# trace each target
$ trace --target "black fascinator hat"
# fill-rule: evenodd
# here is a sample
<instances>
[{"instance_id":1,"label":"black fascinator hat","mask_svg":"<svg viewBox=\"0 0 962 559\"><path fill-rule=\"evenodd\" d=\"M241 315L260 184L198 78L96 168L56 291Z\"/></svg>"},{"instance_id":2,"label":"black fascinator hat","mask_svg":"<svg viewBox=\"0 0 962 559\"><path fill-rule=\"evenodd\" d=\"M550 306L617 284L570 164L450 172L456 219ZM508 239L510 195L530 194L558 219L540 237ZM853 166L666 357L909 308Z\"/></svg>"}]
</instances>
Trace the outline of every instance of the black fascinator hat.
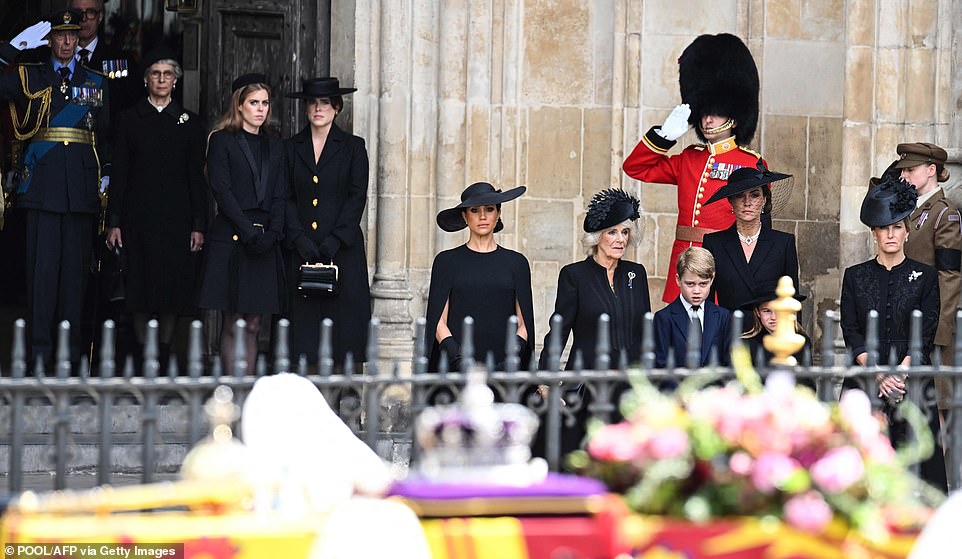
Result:
<instances>
[{"instance_id":1,"label":"black fascinator hat","mask_svg":"<svg viewBox=\"0 0 962 559\"><path fill-rule=\"evenodd\" d=\"M584 221L583 228L585 232L596 232L621 223L626 220L634 221L640 217L639 209L641 201L622 189L609 188L595 194L589 203Z\"/></svg>"},{"instance_id":2,"label":"black fascinator hat","mask_svg":"<svg viewBox=\"0 0 962 559\"><path fill-rule=\"evenodd\" d=\"M768 186L774 197L775 190L793 186L792 175L768 170L760 158L755 167L742 167L730 172L727 183L720 188L704 205L710 204L762 186Z\"/></svg>"},{"instance_id":3,"label":"black fascinator hat","mask_svg":"<svg viewBox=\"0 0 962 559\"><path fill-rule=\"evenodd\" d=\"M235 92L240 89L249 85L256 84L260 84L269 85L268 78L265 74L259 73L248 73L240 76L232 82L231 91Z\"/></svg>"},{"instance_id":4,"label":"black fascinator hat","mask_svg":"<svg viewBox=\"0 0 962 559\"><path fill-rule=\"evenodd\" d=\"M902 220L909 216L915 208L918 196L915 188L905 181L900 179L884 179L868 191L861 205L860 216L862 223L869 227L884 227Z\"/></svg>"}]
</instances>

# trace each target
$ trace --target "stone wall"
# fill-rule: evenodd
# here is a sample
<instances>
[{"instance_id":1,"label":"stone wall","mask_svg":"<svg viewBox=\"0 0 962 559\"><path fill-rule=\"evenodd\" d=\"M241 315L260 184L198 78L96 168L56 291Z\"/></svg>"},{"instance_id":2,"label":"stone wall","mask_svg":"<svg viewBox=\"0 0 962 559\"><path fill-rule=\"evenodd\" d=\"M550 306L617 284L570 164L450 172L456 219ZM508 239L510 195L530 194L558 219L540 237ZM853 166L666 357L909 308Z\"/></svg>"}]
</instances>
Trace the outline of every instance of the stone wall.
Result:
<instances>
[{"instance_id":1,"label":"stone wall","mask_svg":"<svg viewBox=\"0 0 962 559\"><path fill-rule=\"evenodd\" d=\"M653 301L660 301L675 219L674 187L639 183L621 174L620 162L648 127L659 123L679 100L676 59L697 34L731 32L742 37L754 53L761 75L761 116L753 148L763 153L772 168L796 175L790 205L775 220L775 227L797 235L807 319L837 305L841 269L870 256L867 231L858 221L858 208L869 177L885 169L899 141L934 141L954 150L953 140L962 136L955 120L962 80L958 75L959 57L951 48L962 8L949 0L725 0L676 2L669 0L400 0L388 3L358 0L333 5L332 70L356 86L351 115L355 132L367 138L372 164L368 230L369 253L374 273L375 313L384 323L383 340L401 356L408 349L413 317L422 316L433 255L466 240L466 234L443 234L433 223L437 211L455 204L460 191L472 181L487 180L498 186L528 185L527 195L504 206L505 229L498 242L525 253L532 264L538 343L546 331L560 266L582 257L579 234L584 205L595 191L621 185L641 195L645 238L632 257L648 267ZM689 132L677 148L696 140Z\"/></svg>"}]
</instances>

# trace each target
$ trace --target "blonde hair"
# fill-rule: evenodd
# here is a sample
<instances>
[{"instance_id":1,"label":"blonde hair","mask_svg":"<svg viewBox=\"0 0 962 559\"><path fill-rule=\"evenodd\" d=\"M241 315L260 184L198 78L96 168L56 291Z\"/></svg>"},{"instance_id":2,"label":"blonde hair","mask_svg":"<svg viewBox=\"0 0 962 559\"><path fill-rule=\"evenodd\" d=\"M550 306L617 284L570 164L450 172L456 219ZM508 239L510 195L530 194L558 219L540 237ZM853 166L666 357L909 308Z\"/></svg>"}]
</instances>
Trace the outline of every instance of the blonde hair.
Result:
<instances>
[{"instance_id":1,"label":"blonde hair","mask_svg":"<svg viewBox=\"0 0 962 559\"><path fill-rule=\"evenodd\" d=\"M761 333L768 334L768 331L762 322L760 314L760 307L768 305L773 301L768 301L754 306L752 311L753 323L752 327L743 333L741 337L743 339L749 339L754 337ZM803 335L807 337L805 330L799 322L796 314L795 327L795 333Z\"/></svg>"},{"instance_id":2,"label":"blonde hair","mask_svg":"<svg viewBox=\"0 0 962 559\"><path fill-rule=\"evenodd\" d=\"M267 92L269 101L272 96L271 88L266 84L256 83L247 85L233 92L230 98L227 110L225 111L217 125L213 128L212 132L223 130L231 132L235 132L241 129L243 123L240 106L254 92L263 90ZM268 112L264 122L266 126L271 114L271 106L268 104Z\"/></svg>"},{"instance_id":3,"label":"blonde hair","mask_svg":"<svg viewBox=\"0 0 962 559\"><path fill-rule=\"evenodd\" d=\"M613 229L618 229L626 227L629 228L629 234L628 243L631 245L636 245L641 241L640 228L636 220L627 219L620 223L603 229L598 231L586 232L583 234L581 242L587 256L594 256L597 252L597 247L600 242L601 235L606 231Z\"/></svg>"},{"instance_id":4,"label":"blonde hair","mask_svg":"<svg viewBox=\"0 0 962 559\"><path fill-rule=\"evenodd\" d=\"M712 253L706 249L699 247L688 247L679 257L676 263L676 272L679 278L687 271L691 272L697 276L704 279L710 279L715 277L715 263Z\"/></svg>"}]
</instances>

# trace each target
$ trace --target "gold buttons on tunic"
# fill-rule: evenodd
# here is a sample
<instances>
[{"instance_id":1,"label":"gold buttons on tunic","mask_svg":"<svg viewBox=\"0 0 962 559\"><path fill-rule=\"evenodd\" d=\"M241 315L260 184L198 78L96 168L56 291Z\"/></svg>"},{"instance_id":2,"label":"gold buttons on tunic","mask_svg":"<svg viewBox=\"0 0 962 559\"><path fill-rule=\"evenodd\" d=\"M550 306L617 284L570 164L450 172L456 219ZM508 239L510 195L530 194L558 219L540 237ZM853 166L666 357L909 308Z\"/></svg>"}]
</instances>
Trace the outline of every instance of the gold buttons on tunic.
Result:
<instances>
[{"instance_id":1,"label":"gold buttons on tunic","mask_svg":"<svg viewBox=\"0 0 962 559\"><path fill-rule=\"evenodd\" d=\"M313 183L318 184L319 180L317 176L316 175L312 177Z\"/></svg>"},{"instance_id":2,"label":"gold buttons on tunic","mask_svg":"<svg viewBox=\"0 0 962 559\"><path fill-rule=\"evenodd\" d=\"M700 203L696 203L695 208L698 209L703 205Z\"/></svg>"},{"instance_id":3,"label":"gold buttons on tunic","mask_svg":"<svg viewBox=\"0 0 962 559\"><path fill-rule=\"evenodd\" d=\"M317 230L318 226L317 222L315 221L311 223L311 226L312 230Z\"/></svg>"},{"instance_id":4,"label":"gold buttons on tunic","mask_svg":"<svg viewBox=\"0 0 962 559\"><path fill-rule=\"evenodd\" d=\"M318 199L316 198L315 197L312 201L312 205L315 207L317 207L318 203Z\"/></svg>"},{"instance_id":5,"label":"gold buttons on tunic","mask_svg":"<svg viewBox=\"0 0 962 559\"><path fill-rule=\"evenodd\" d=\"M697 226L699 222L696 218L693 222L693 226Z\"/></svg>"},{"instance_id":6,"label":"gold buttons on tunic","mask_svg":"<svg viewBox=\"0 0 962 559\"><path fill-rule=\"evenodd\" d=\"M236 234L232 236L233 241L238 241L239 239L238 234L237 236Z\"/></svg>"},{"instance_id":7,"label":"gold buttons on tunic","mask_svg":"<svg viewBox=\"0 0 962 559\"><path fill-rule=\"evenodd\" d=\"M700 216L700 210L695 210L694 215L698 216L699 214Z\"/></svg>"},{"instance_id":8,"label":"gold buttons on tunic","mask_svg":"<svg viewBox=\"0 0 962 559\"><path fill-rule=\"evenodd\" d=\"M63 141L63 145L66 146L70 145L69 144L69 141Z\"/></svg>"}]
</instances>

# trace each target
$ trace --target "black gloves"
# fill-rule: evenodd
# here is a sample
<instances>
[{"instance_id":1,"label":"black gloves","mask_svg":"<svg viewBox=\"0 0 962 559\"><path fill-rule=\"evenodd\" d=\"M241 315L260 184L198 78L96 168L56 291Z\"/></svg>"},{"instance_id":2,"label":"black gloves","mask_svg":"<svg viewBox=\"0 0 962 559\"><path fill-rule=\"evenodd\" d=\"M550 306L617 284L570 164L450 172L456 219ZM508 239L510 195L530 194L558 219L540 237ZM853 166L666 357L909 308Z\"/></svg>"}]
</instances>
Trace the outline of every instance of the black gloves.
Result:
<instances>
[{"instance_id":1,"label":"black gloves","mask_svg":"<svg viewBox=\"0 0 962 559\"><path fill-rule=\"evenodd\" d=\"M277 243L278 237L276 233L272 231L263 231L262 233L255 235L253 239L246 244L247 252L252 255L258 255L265 254L272 250Z\"/></svg>"},{"instance_id":2,"label":"black gloves","mask_svg":"<svg viewBox=\"0 0 962 559\"><path fill-rule=\"evenodd\" d=\"M453 336L449 336L441 341L439 345L441 351L447 355L449 371L460 371L462 358L460 351L460 346Z\"/></svg>"},{"instance_id":3,"label":"black gloves","mask_svg":"<svg viewBox=\"0 0 962 559\"><path fill-rule=\"evenodd\" d=\"M325 262L333 262L333 260L340 248L340 242L336 237L329 235L320 243L319 250L321 260Z\"/></svg>"},{"instance_id":4,"label":"black gloves","mask_svg":"<svg viewBox=\"0 0 962 559\"><path fill-rule=\"evenodd\" d=\"M305 235L300 235L294 243L294 247L303 262L314 263L321 261L321 255L315 243Z\"/></svg>"}]
</instances>

